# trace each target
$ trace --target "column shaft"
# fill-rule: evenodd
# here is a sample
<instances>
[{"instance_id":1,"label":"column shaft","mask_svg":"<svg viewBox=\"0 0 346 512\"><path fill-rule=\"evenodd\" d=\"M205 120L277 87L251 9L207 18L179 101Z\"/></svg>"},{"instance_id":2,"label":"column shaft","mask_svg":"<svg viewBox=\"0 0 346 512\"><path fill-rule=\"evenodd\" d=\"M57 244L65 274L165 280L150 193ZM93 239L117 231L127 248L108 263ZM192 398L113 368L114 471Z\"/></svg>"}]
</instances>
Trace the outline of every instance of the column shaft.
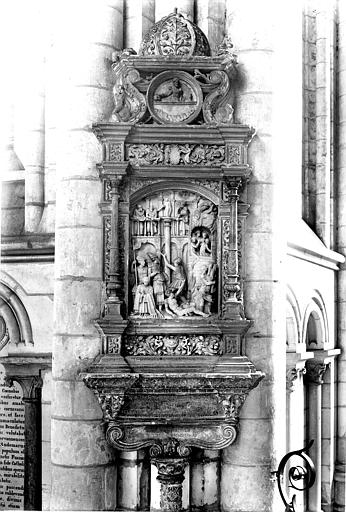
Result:
<instances>
[{"instance_id":1,"label":"column shaft","mask_svg":"<svg viewBox=\"0 0 346 512\"><path fill-rule=\"evenodd\" d=\"M299 129L301 125L301 110L283 107L287 104L287 84L283 64L296 67L296 63L301 61L301 47L290 46L290 52L283 43L293 29L296 39L301 29L301 10L299 5L285 4L285 18L271 1L258 3L247 0L226 0L226 35L231 37L239 61L240 85L236 92L235 111L235 121L253 126L256 130L256 134L249 147L249 163L252 168L252 176L240 199L251 205L249 216L246 221L245 245L246 249L246 278L244 282L244 301L245 315L255 323L246 336L245 353L258 369L265 372L266 376L257 389L251 391L242 410L240 420L240 434L236 443L223 451L221 470L221 507L224 512L254 512L260 510L276 512L282 507L277 489L269 474L279 463L286 450L285 430L286 360L285 331L285 271L283 265L286 240L286 232L282 220L288 208L286 175L293 182L292 169L300 169ZM290 83L290 93L299 98L301 94L301 82L297 79ZM292 138L292 125L297 149L287 153L284 142ZM282 121L283 117L290 120L290 131Z\"/></svg>"},{"instance_id":2,"label":"column shaft","mask_svg":"<svg viewBox=\"0 0 346 512\"><path fill-rule=\"evenodd\" d=\"M346 433L345 429L346 421L346 403L344 390L346 385L346 302L345 294L346 284L346 264L342 263L337 276L338 282L338 295L337 299L338 317L337 325L338 341L338 346L342 351L338 360L337 423L337 458L335 476L335 512L345 512L346 508ZM337 218L338 232L337 244L339 252L345 255L346 251L346 140L346 3L339 0L338 5L339 27L338 25L339 39L338 82L338 104L339 108L338 131L338 147L337 194L338 214Z\"/></svg>"},{"instance_id":3,"label":"column shaft","mask_svg":"<svg viewBox=\"0 0 346 512\"><path fill-rule=\"evenodd\" d=\"M59 80L57 86L59 109L57 117L57 202L54 303L55 327L53 350L52 449L52 485L51 510L114 510L116 506L116 470L113 451L106 441L101 411L93 394L78 378L79 372L86 368L101 351L101 341L94 324L100 313L102 273L102 229L99 205L101 198L101 183L96 165L102 158L99 144L91 129L92 124L109 118L113 109L111 60L113 52L122 46L123 18L123 0L103 2L92 0L85 2L78 0L70 4L67 17L63 5L57 8L55 23L58 24L57 59Z\"/></svg>"},{"instance_id":4,"label":"column shaft","mask_svg":"<svg viewBox=\"0 0 346 512\"><path fill-rule=\"evenodd\" d=\"M316 479L314 485L308 492L308 508L309 512L321 512L321 469L322 461L321 440L322 426L321 428L322 396L322 388L321 384L310 384L308 388L309 405L308 414L308 442L313 438L314 442L309 452L309 455L313 461L316 469Z\"/></svg>"},{"instance_id":5,"label":"column shaft","mask_svg":"<svg viewBox=\"0 0 346 512\"><path fill-rule=\"evenodd\" d=\"M331 40L330 4L326 3L317 8L316 19L316 232L327 247L330 247L330 228L331 220L330 216L331 210L330 198L331 194L330 169L330 149L331 99L330 90L331 82L330 78L331 58L330 52Z\"/></svg>"}]
</instances>

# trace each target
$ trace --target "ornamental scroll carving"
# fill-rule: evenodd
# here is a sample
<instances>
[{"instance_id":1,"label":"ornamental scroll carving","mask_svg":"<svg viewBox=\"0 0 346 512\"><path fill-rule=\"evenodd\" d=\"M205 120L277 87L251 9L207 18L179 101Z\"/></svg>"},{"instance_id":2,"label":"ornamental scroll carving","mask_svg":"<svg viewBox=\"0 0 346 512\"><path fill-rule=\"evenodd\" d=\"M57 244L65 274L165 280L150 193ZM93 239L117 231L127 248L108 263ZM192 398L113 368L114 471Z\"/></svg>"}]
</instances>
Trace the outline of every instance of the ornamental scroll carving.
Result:
<instances>
[{"instance_id":1,"label":"ornamental scroll carving","mask_svg":"<svg viewBox=\"0 0 346 512\"><path fill-rule=\"evenodd\" d=\"M205 164L215 166L225 162L225 146L202 144L187 144L140 144L127 146L127 157L132 165L156 165L160 164L165 165L198 165Z\"/></svg>"},{"instance_id":2,"label":"ornamental scroll carving","mask_svg":"<svg viewBox=\"0 0 346 512\"><path fill-rule=\"evenodd\" d=\"M195 355L199 356L204 355L221 355L223 351L222 349L221 336L211 335L186 335L182 336L178 335L128 335L125 340L124 348L126 355L133 355L137 356L142 355Z\"/></svg>"},{"instance_id":3,"label":"ornamental scroll carving","mask_svg":"<svg viewBox=\"0 0 346 512\"><path fill-rule=\"evenodd\" d=\"M117 80L113 88L114 107L110 119L111 122L134 123L139 121L144 115L146 111L146 102L144 97L133 84L139 80L140 76L138 71L133 69L129 69L124 73L117 76ZM113 160L117 160L118 151L115 144L114 151L115 151Z\"/></svg>"}]
</instances>

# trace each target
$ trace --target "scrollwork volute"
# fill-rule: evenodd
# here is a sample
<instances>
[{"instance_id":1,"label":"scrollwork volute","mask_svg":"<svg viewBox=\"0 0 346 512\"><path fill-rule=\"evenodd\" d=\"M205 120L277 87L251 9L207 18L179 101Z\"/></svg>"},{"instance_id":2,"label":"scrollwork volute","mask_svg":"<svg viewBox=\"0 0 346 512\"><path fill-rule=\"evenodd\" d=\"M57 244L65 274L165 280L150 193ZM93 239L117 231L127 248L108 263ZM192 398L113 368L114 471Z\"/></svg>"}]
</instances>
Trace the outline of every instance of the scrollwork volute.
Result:
<instances>
[{"instance_id":1,"label":"scrollwork volute","mask_svg":"<svg viewBox=\"0 0 346 512\"><path fill-rule=\"evenodd\" d=\"M109 121L120 123L131 123L133 124L139 121L144 115L146 111L146 102L144 97L133 84L139 80L140 76L138 70L130 69L126 72L119 76L113 88L114 107Z\"/></svg>"},{"instance_id":2,"label":"scrollwork volute","mask_svg":"<svg viewBox=\"0 0 346 512\"><path fill-rule=\"evenodd\" d=\"M232 72L220 71L212 71L209 76L206 76L206 81L217 86L213 91L208 94L203 103L203 113L205 122L215 124L229 124L233 122L233 115L234 111L233 106L233 91L231 85L231 80L235 75L235 70L232 66Z\"/></svg>"}]
</instances>

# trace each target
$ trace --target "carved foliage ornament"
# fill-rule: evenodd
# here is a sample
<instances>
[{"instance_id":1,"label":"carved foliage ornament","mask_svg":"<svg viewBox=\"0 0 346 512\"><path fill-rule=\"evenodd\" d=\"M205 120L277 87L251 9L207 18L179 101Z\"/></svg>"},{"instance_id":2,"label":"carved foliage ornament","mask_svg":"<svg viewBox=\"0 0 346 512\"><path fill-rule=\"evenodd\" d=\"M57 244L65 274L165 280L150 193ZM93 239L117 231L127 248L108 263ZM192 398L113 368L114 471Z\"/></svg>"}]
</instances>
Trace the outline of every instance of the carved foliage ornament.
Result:
<instances>
[{"instance_id":1,"label":"carved foliage ornament","mask_svg":"<svg viewBox=\"0 0 346 512\"><path fill-rule=\"evenodd\" d=\"M165 165L209 165L214 166L219 165L225 162L225 146L202 144L158 144L133 144L127 146L127 157L132 165L156 165L160 164Z\"/></svg>"},{"instance_id":2,"label":"carved foliage ornament","mask_svg":"<svg viewBox=\"0 0 346 512\"><path fill-rule=\"evenodd\" d=\"M99 391L97 394L97 397L103 412L104 420L109 421L114 420L118 415L122 406L123 406L125 399L124 395L115 395L112 393Z\"/></svg>"},{"instance_id":3,"label":"carved foliage ornament","mask_svg":"<svg viewBox=\"0 0 346 512\"><path fill-rule=\"evenodd\" d=\"M130 335L126 337L125 346L125 350L127 355L216 355L222 355L222 350L220 336L212 335L186 335L182 336L176 335L150 335L146 336Z\"/></svg>"},{"instance_id":4,"label":"carved foliage ornament","mask_svg":"<svg viewBox=\"0 0 346 512\"><path fill-rule=\"evenodd\" d=\"M197 56L210 56L210 49L208 41L206 37L198 26L186 19L180 13L172 13L155 24L146 35L143 40L139 53L141 55L182 56L180 57Z\"/></svg>"}]
</instances>

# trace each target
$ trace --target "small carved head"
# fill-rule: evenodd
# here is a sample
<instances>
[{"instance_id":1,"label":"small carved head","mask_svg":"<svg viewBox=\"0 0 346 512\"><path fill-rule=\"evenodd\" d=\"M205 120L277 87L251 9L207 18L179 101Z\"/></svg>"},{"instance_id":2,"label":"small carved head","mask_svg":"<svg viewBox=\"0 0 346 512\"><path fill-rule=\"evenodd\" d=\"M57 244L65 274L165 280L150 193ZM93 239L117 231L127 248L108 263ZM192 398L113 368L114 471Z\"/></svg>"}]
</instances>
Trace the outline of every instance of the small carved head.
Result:
<instances>
[{"instance_id":1,"label":"small carved head","mask_svg":"<svg viewBox=\"0 0 346 512\"><path fill-rule=\"evenodd\" d=\"M147 276L146 275L143 279L143 284L146 286L148 286L150 282L150 278Z\"/></svg>"},{"instance_id":2,"label":"small carved head","mask_svg":"<svg viewBox=\"0 0 346 512\"><path fill-rule=\"evenodd\" d=\"M137 260L140 265L140 266L144 267L146 265L146 261L144 257L142 256L137 256Z\"/></svg>"}]
</instances>

